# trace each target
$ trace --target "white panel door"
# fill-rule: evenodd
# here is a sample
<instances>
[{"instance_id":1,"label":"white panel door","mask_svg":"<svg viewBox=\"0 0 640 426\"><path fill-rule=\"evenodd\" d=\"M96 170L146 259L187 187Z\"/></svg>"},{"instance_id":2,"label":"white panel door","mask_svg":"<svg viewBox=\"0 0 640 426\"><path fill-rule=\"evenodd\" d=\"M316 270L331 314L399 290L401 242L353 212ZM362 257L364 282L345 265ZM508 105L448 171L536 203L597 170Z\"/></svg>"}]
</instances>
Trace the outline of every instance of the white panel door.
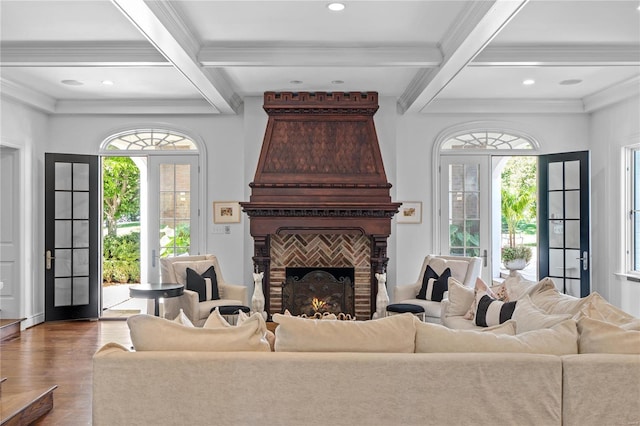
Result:
<instances>
[{"instance_id":1,"label":"white panel door","mask_svg":"<svg viewBox=\"0 0 640 426\"><path fill-rule=\"evenodd\" d=\"M19 192L19 153L17 149L0 146L0 192L2 201L0 207L0 317L16 319L21 317L20 254L21 250L19 234L21 226L19 212L20 201Z\"/></svg>"}]
</instances>

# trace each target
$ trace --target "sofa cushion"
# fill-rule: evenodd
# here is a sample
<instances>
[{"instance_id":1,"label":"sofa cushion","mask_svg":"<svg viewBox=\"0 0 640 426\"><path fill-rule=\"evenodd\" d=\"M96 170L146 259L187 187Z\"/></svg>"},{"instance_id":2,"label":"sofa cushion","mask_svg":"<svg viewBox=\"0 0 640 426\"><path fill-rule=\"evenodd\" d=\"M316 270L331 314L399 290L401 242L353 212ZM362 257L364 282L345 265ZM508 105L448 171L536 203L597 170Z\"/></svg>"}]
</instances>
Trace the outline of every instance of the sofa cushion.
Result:
<instances>
[{"instance_id":1,"label":"sofa cushion","mask_svg":"<svg viewBox=\"0 0 640 426\"><path fill-rule=\"evenodd\" d=\"M219 352L238 351L270 351L269 344L265 339L266 325L261 315L254 315L240 326L224 328L208 329L193 327L186 327L169 320L144 314L130 316L127 321L130 331L131 339L136 351L215 351Z\"/></svg>"},{"instance_id":2,"label":"sofa cushion","mask_svg":"<svg viewBox=\"0 0 640 426\"><path fill-rule=\"evenodd\" d=\"M454 278L450 278L448 286L448 298L449 304L445 315L448 317L451 316L464 316L471 307L474 301L475 297L474 289L465 286Z\"/></svg>"},{"instance_id":3,"label":"sofa cushion","mask_svg":"<svg viewBox=\"0 0 640 426\"><path fill-rule=\"evenodd\" d=\"M500 324L510 319L514 311L516 305L516 301L510 302L505 302L492 298L486 291L482 290L477 292L475 297L476 303L476 309L474 317L476 325L485 327Z\"/></svg>"},{"instance_id":4,"label":"sofa cushion","mask_svg":"<svg viewBox=\"0 0 640 426\"><path fill-rule=\"evenodd\" d=\"M451 276L451 268L446 268L441 274L437 274L428 264L423 277L421 288L416 296L417 299L434 301L439 302L442 300L444 294L448 289L448 281Z\"/></svg>"},{"instance_id":5,"label":"sofa cushion","mask_svg":"<svg viewBox=\"0 0 640 426\"><path fill-rule=\"evenodd\" d=\"M220 299L218 287L217 278L215 271L214 266L210 266L206 271L200 274L191 268L187 267L186 270L186 289L194 291L198 293L199 303L208 300L216 300Z\"/></svg>"},{"instance_id":6,"label":"sofa cushion","mask_svg":"<svg viewBox=\"0 0 640 426\"><path fill-rule=\"evenodd\" d=\"M602 353L625 354L640 354L640 331L626 329L617 325L586 317L582 317L578 322L578 329L580 334L579 341L579 349L580 353Z\"/></svg>"},{"instance_id":7,"label":"sofa cushion","mask_svg":"<svg viewBox=\"0 0 640 426\"><path fill-rule=\"evenodd\" d=\"M407 353L414 352L415 344L415 323L413 314L399 314L374 320L362 321L320 320L307 319L279 314L273 314L273 321L279 324L275 331L276 337L275 352L384 352Z\"/></svg>"},{"instance_id":8,"label":"sofa cushion","mask_svg":"<svg viewBox=\"0 0 640 426\"><path fill-rule=\"evenodd\" d=\"M530 296L526 295L524 297L518 300L512 317L516 323L516 333L519 334L528 331L551 327L565 320L572 318L571 314L548 314L535 306L531 300Z\"/></svg>"},{"instance_id":9,"label":"sofa cushion","mask_svg":"<svg viewBox=\"0 0 640 426\"><path fill-rule=\"evenodd\" d=\"M416 352L424 353L443 352L512 352L546 354L559 355L576 354L578 350L578 335L575 320L569 319L550 328L531 331L517 335L499 334L474 330L454 330L437 324L421 323L416 323Z\"/></svg>"},{"instance_id":10,"label":"sofa cushion","mask_svg":"<svg viewBox=\"0 0 640 426\"><path fill-rule=\"evenodd\" d=\"M548 313L553 314L569 314L573 315L577 314L584 303L588 301L588 296L584 298L578 298L565 294L559 292L554 285L553 287L547 287L538 291L533 291L529 294L533 303L538 307Z\"/></svg>"}]
</instances>

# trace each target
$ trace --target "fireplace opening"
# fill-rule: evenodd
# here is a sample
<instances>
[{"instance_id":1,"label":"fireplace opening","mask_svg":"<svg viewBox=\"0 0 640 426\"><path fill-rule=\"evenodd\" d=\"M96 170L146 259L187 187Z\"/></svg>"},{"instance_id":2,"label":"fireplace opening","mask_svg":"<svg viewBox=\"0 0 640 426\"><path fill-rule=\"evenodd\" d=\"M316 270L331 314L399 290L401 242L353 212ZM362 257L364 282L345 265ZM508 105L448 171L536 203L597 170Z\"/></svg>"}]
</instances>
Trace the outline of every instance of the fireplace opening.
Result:
<instances>
[{"instance_id":1,"label":"fireplace opening","mask_svg":"<svg viewBox=\"0 0 640 426\"><path fill-rule=\"evenodd\" d=\"M327 313L351 315L355 316L354 287L355 268L347 268L287 267L285 271L286 279L282 286L282 308L288 310L293 315L302 315L313 316L317 313L323 314Z\"/></svg>"}]
</instances>

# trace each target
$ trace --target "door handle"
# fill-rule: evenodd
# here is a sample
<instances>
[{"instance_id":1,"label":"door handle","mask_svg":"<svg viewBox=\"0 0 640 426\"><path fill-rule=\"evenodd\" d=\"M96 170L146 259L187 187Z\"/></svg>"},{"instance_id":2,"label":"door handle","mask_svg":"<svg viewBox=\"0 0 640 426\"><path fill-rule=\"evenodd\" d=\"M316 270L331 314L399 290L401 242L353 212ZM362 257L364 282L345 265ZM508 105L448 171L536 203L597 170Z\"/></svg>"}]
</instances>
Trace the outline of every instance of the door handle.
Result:
<instances>
[{"instance_id":1,"label":"door handle","mask_svg":"<svg viewBox=\"0 0 640 426\"><path fill-rule=\"evenodd\" d=\"M487 267L488 261L488 252L485 248L485 250L483 250L483 253L481 257L485 260L483 260L484 265L482 266Z\"/></svg>"},{"instance_id":2,"label":"door handle","mask_svg":"<svg viewBox=\"0 0 640 426\"><path fill-rule=\"evenodd\" d=\"M584 251L582 257L576 258L578 260L582 261L583 270L588 270L588 252L586 251Z\"/></svg>"},{"instance_id":3,"label":"door handle","mask_svg":"<svg viewBox=\"0 0 640 426\"><path fill-rule=\"evenodd\" d=\"M52 260L56 258L52 256L52 254L51 250L47 250L45 255L46 263L46 269L49 270L52 268Z\"/></svg>"},{"instance_id":4,"label":"door handle","mask_svg":"<svg viewBox=\"0 0 640 426\"><path fill-rule=\"evenodd\" d=\"M152 267L155 268L156 266L156 250L154 250L156 249L152 250Z\"/></svg>"}]
</instances>

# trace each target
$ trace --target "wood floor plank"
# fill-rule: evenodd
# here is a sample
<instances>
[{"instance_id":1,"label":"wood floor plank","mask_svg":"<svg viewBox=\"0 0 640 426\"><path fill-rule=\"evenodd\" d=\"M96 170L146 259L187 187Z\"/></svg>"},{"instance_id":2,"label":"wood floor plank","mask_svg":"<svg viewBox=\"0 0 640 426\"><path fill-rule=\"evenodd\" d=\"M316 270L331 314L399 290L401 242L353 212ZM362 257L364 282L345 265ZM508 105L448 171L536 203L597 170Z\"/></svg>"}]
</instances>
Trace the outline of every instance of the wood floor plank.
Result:
<instances>
[{"instance_id":1,"label":"wood floor plank","mask_svg":"<svg viewBox=\"0 0 640 426\"><path fill-rule=\"evenodd\" d=\"M25 392L56 385L53 409L35 424L40 425L61 425L70 426L91 424L92 366L92 355L103 345L109 342L116 342L129 347L131 343L128 328L125 321L74 321L70 322L44 323L23 331L18 338L0 343L0 377L8 378L2 385L3 395Z\"/></svg>"}]
</instances>

